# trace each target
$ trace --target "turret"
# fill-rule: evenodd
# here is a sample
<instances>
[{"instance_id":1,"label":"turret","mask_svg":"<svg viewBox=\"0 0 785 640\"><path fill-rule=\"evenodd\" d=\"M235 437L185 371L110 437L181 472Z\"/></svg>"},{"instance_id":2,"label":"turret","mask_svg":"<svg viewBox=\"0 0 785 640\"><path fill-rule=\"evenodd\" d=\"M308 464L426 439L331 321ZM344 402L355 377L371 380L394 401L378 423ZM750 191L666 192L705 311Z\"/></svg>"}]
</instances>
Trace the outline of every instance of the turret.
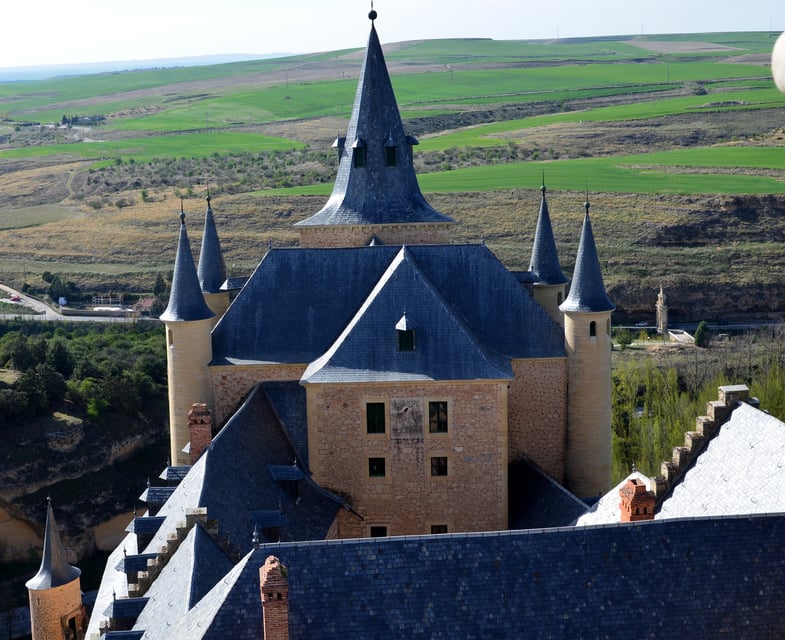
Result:
<instances>
[{"instance_id":1,"label":"turret","mask_svg":"<svg viewBox=\"0 0 785 640\"><path fill-rule=\"evenodd\" d=\"M377 16L373 9L369 15L372 25L365 57L360 76L347 135L337 138L333 146L338 149L339 167L332 195L326 205L313 216L296 224L299 231L302 246L366 246L375 235L383 244L449 243L449 231L454 221L430 206L420 191L412 160L412 148L418 141L405 133L378 36L373 23Z\"/></svg>"},{"instance_id":2,"label":"turret","mask_svg":"<svg viewBox=\"0 0 785 640\"><path fill-rule=\"evenodd\" d=\"M211 199L209 193L206 198L207 206L197 272L200 286L206 303L214 314L213 325L217 323L224 314L230 303L230 294L226 288L222 289L227 277L225 264L217 231L211 206Z\"/></svg>"},{"instance_id":3,"label":"turret","mask_svg":"<svg viewBox=\"0 0 785 640\"><path fill-rule=\"evenodd\" d=\"M169 303L161 318L166 327L171 463L175 466L190 465L190 457L182 451L189 441L188 413L194 403L203 403L212 408L213 401L208 366L212 358L211 331L215 314L208 306L203 297L186 230L185 215L181 212L181 223Z\"/></svg>"},{"instance_id":4,"label":"turret","mask_svg":"<svg viewBox=\"0 0 785 640\"><path fill-rule=\"evenodd\" d=\"M562 271L560 266L546 198L546 187L543 183L541 189L542 195L529 269L535 278L532 291L534 298L558 324L563 326L563 317L558 306L564 301L566 286L569 281Z\"/></svg>"},{"instance_id":5,"label":"turret","mask_svg":"<svg viewBox=\"0 0 785 640\"><path fill-rule=\"evenodd\" d=\"M564 313L565 347L568 359L568 416L565 480L567 487L580 498L588 498L603 494L610 488L611 476L611 354L610 317L615 307L608 297L605 289L589 216L589 202L585 203L586 212L569 295L559 308Z\"/></svg>"},{"instance_id":6,"label":"turret","mask_svg":"<svg viewBox=\"0 0 785 640\"><path fill-rule=\"evenodd\" d=\"M87 623L87 618L82 602L80 579L81 571L67 562L52 508L51 500L48 500L47 513L42 560L37 574L26 583L29 595L32 635L32 640L59 640L83 638Z\"/></svg>"}]
</instances>

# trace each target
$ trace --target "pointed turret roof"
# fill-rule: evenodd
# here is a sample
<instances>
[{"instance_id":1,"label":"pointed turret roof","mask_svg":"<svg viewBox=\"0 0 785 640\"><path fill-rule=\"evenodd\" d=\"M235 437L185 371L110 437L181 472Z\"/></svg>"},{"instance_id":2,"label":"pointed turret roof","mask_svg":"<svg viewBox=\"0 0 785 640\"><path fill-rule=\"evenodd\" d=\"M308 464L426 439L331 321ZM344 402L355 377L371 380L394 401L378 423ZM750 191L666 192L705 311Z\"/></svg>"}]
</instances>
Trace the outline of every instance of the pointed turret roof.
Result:
<instances>
[{"instance_id":1,"label":"pointed turret roof","mask_svg":"<svg viewBox=\"0 0 785 640\"><path fill-rule=\"evenodd\" d=\"M81 570L67 563L56 521L54 517L51 500L48 500L47 516L44 539L43 557L38 573L25 584L29 590L43 590L58 587L69 583L81 576Z\"/></svg>"},{"instance_id":2,"label":"pointed turret roof","mask_svg":"<svg viewBox=\"0 0 785 640\"><path fill-rule=\"evenodd\" d=\"M538 282L553 285L560 285L569 281L564 274L559 263L557 250L550 219L546 196L546 187L543 183L541 189L542 195L529 269L535 276Z\"/></svg>"},{"instance_id":3,"label":"pointed turret roof","mask_svg":"<svg viewBox=\"0 0 785 640\"><path fill-rule=\"evenodd\" d=\"M614 310L615 306L608 297L605 289L598 255L596 249L589 213L589 203L588 200L585 204L585 214L580 242L576 259L575 268L569 294L564 303L559 307L562 312L601 312Z\"/></svg>"},{"instance_id":4,"label":"pointed turret roof","mask_svg":"<svg viewBox=\"0 0 785 640\"><path fill-rule=\"evenodd\" d=\"M209 193L206 199L207 205L204 228L197 273L201 290L205 293L219 293L226 279L226 269L213 215Z\"/></svg>"},{"instance_id":5,"label":"pointed turret roof","mask_svg":"<svg viewBox=\"0 0 785 640\"><path fill-rule=\"evenodd\" d=\"M185 214L181 211L180 217L181 221L178 245L173 274L170 296L167 308L159 318L163 321L195 321L209 319L215 315L208 307L203 297L187 234L185 222Z\"/></svg>"},{"instance_id":6,"label":"pointed turret roof","mask_svg":"<svg viewBox=\"0 0 785 640\"><path fill-rule=\"evenodd\" d=\"M421 193L412 163L412 145L418 142L405 134L378 36L372 23L365 59L362 67L347 136L343 140L339 137L336 143L341 153L338 173L332 194L328 202L318 213L294 226L315 226L349 224L451 223L452 219L432 208ZM369 15L373 22L377 14L373 11Z\"/></svg>"}]
</instances>

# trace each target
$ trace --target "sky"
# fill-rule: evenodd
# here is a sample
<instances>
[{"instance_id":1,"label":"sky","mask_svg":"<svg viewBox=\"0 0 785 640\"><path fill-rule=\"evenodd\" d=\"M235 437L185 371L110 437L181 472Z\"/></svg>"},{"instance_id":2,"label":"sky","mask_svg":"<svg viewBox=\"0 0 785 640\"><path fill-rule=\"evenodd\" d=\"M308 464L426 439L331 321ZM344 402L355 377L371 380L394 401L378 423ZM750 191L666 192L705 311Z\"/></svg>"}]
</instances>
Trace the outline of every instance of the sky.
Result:
<instances>
[{"instance_id":1,"label":"sky","mask_svg":"<svg viewBox=\"0 0 785 640\"><path fill-rule=\"evenodd\" d=\"M76 2L40 0L29 6L22 2L8 2L2 11L3 32L0 38L0 67L123 61L215 54L303 53L365 46L367 38L370 0L157 0L80 0ZM378 33L383 43L420 39L460 37L487 37L495 39L546 39L601 35L675 33L722 31L783 31L785 27L785 6L781 0L576 0L375 0Z\"/></svg>"}]
</instances>

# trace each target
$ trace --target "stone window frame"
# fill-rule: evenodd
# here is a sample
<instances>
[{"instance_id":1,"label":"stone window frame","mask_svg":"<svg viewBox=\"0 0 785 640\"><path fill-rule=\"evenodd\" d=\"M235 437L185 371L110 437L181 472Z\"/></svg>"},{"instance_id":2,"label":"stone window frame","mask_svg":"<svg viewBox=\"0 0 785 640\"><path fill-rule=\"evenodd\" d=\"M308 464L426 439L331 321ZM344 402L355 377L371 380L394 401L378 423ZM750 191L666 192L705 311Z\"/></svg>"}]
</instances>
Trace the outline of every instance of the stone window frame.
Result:
<instances>
[{"instance_id":1,"label":"stone window frame","mask_svg":"<svg viewBox=\"0 0 785 640\"><path fill-rule=\"evenodd\" d=\"M367 478L374 480L382 480L388 478L387 460L387 456L383 455L367 456ZM377 464L380 460L382 464L382 473L378 473L378 467L374 468L373 464ZM371 472L376 471L375 474Z\"/></svg>"},{"instance_id":2,"label":"stone window frame","mask_svg":"<svg viewBox=\"0 0 785 640\"><path fill-rule=\"evenodd\" d=\"M390 435L390 407L388 398L365 398L361 404L361 416L363 435L373 438L377 438ZM368 404L384 404L384 432L370 432L368 429Z\"/></svg>"},{"instance_id":3,"label":"stone window frame","mask_svg":"<svg viewBox=\"0 0 785 640\"><path fill-rule=\"evenodd\" d=\"M451 478L451 468L452 470L451 458L448 454L436 453L428 455L428 466L427 473L429 478L434 479ZM446 468L444 474L433 474L434 466L434 459L444 459Z\"/></svg>"},{"instance_id":4,"label":"stone window frame","mask_svg":"<svg viewBox=\"0 0 785 640\"><path fill-rule=\"evenodd\" d=\"M391 536L389 524L369 524L367 530L367 534L369 538L380 537L387 537ZM380 533L383 528L384 532L383 535L373 535L375 529Z\"/></svg>"},{"instance_id":5,"label":"stone window frame","mask_svg":"<svg viewBox=\"0 0 785 640\"><path fill-rule=\"evenodd\" d=\"M424 432L427 437L443 437L451 434L453 425L453 412L452 407L453 403L452 398L443 396L435 397L427 397L423 399L423 408ZM431 403L446 403L447 409L446 426L446 430L431 430L431 422L430 418L431 412Z\"/></svg>"}]
</instances>

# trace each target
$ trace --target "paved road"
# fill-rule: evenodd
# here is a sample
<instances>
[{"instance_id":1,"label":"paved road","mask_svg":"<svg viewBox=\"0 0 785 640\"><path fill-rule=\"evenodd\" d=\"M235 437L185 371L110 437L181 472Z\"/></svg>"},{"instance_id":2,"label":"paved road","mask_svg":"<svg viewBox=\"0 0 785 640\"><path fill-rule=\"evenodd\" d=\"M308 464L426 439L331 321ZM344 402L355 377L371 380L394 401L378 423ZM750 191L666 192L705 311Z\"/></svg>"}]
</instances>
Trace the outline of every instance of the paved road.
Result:
<instances>
[{"instance_id":1,"label":"paved road","mask_svg":"<svg viewBox=\"0 0 785 640\"><path fill-rule=\"evenodd\" d=\"M132 322L135 318L99 315L101 316L69 315L67 316L57 312L44 303L21 292L15 290L5 285L0 284L0 289L6 292L10 295L16 295L20 297L21 302L11 304L17 304L25 306L36 311L36 315L28 314L0 313L0 319L19 319L76 322Z\"/></svg>"}]
</instances>

